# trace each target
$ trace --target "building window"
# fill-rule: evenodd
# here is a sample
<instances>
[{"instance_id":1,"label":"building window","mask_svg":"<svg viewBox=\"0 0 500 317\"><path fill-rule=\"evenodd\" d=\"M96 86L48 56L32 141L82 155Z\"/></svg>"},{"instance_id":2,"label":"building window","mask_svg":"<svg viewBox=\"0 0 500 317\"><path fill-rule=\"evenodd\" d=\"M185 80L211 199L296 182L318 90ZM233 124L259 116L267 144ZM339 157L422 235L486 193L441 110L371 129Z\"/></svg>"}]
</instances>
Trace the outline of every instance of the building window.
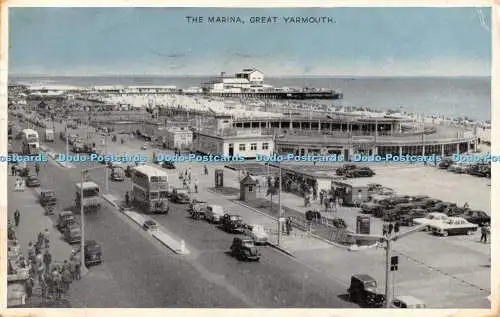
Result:
<instances>
[{"instance_id":1,"label":"building window","mask_svg":"<svg viewBox=\"0 0 500 317\"><path fill-rule=\"evenodd\" d=\"M268 150L269 149L269 145L266 141L266 143L262 143L262 150Z\"/></svg>"},{"instance_id":2,"label":"building window","mask_svg":"<svg viewBox=\"0 0 500 317\"><path fill-rule=\"evenodd\" d=\"M254 186L250 185L248 187L248 192L253 192L253 187Z\"/></svg>"},{"instance_id":3,"label":"building window","mask_svg":"<svg viewBox=\"0 0 500 317\"><path fill-rule=\"evenodd\" d=\"M239 151L245 151L246 149L246 144L239 144Z\"/></svg>"},{"instance_id":4,"label":"building window","mask_svg":"<svg viewBox=\"0 0 500 317\"><path fill-rule=\"evenodd\" d=\"M251 150L253 151L257 150L257 144L256 143L252 143L251 146Z\"/></svg>"}]
</instances>

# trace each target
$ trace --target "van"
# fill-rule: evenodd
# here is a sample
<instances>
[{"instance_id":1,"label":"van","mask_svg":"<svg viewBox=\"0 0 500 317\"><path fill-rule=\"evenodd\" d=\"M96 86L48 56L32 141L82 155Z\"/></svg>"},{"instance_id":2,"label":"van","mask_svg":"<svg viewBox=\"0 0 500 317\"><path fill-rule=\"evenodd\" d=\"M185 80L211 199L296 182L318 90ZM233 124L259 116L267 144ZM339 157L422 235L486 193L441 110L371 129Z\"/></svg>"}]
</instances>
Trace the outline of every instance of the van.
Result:
<instances>
[{"instance_id":1,"label":"van","mask_svg":"<svg viewBox=\"0 0 500 317\"><path fill-rule=\"evenodd\" d=\"M208 205L206 210L206 218L208 222L215 223L219 223L224 215L224 211L222 207L218 205Z\"/></svg>"}]
</instances>

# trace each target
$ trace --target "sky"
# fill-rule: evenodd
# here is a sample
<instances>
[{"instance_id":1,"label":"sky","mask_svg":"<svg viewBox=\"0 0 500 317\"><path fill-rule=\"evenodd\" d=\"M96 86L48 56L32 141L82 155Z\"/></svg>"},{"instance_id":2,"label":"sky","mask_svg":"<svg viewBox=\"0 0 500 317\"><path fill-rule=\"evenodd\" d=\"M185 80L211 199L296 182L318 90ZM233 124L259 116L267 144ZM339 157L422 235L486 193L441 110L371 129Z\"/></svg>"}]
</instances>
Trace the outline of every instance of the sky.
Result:
<instances>
[{"instance_id":1,"label":"sky","mask_svg":"<svg viewBox=\"0 0 500 317\"><path fill-rule=\"evenodd\" d=\"M487 8L264 8L257 9L209 8L9 8L9 71L10 75L83 76L116 75L201 76L216 75L223 71L229 74L245 68L257 67L268 76L491 76L491 10ZM185 16L202 16L206 19L211 16L240 16L246 24L228 24L188 23ZM284 24L282 18L291 16L330 16L336 23L314 24ZM254 16L277 16L280 22L273 24L251 24L248 19Z\"/></svg>"}]
</instances>

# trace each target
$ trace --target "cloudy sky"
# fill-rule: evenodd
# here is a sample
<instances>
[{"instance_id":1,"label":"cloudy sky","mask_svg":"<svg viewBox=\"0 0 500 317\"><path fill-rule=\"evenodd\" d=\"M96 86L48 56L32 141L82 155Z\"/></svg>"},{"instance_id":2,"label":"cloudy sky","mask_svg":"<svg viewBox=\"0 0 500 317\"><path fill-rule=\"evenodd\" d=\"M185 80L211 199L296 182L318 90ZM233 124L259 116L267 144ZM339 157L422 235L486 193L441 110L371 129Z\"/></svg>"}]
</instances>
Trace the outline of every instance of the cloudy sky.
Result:
<instances>
[{"instance_id":1,"label":"cloudy sky","mask_svg":"<svg viewBox=\"0 0 500 317\"><path fill-rule=\"evenodd\" d=\"M164 8L11 8L9 13L10 25L10 75L213 75L224 71L232 73L242 68L257 67L268 76L291 75L366 76L489 76L491 64L491 13L489 8L402 8L254 9ZM239 16L245 19L254 16L331 16L337 21L333 24L305 24L293 25L281 23L273 24L188 24L185 16Z\"/></svg>"}]
</instances>

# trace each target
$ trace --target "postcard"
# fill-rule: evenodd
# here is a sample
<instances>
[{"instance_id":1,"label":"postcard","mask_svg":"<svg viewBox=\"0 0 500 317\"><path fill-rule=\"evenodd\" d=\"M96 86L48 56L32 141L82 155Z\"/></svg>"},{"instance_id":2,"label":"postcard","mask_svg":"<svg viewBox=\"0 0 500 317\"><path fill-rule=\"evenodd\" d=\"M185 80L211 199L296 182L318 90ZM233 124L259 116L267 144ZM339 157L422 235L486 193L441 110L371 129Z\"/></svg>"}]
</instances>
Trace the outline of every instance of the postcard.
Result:
<instances>
[{"instance_id":1,"label":"postcard","mask_svg":"<svg viewBox=\"0 0 500 317\"><path fill-rule=\"evenodd\" d=\"M7 296L7 308L284 308L363 309L491 309L492 167L500 158L492 149L492 7L333 7L323 8L275 7L247 8L225 7L8 7L8 148L0 159L6 166Z\"/></svg>"}]
</instances>

